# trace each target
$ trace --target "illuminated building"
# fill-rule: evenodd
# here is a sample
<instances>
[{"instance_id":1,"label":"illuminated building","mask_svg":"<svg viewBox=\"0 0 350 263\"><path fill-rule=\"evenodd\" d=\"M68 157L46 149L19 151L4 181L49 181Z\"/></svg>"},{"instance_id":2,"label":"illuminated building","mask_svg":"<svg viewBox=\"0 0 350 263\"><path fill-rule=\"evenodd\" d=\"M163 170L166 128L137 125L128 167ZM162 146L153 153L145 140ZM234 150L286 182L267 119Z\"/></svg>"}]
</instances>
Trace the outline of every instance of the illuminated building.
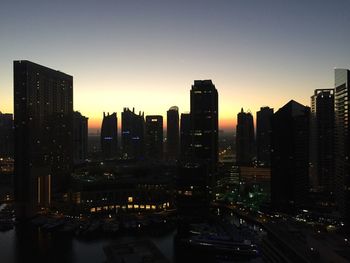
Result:
<instances>
[{"instance_id":1,"label":"illuminated building","mask_svg":"<svg viewBox=\"0 0 350 263\"><path fill-rule=\"evenodd\" d=\"M20 219L34 216L37 212L39 207L49 207L51 200L51 193L53 198L61 198L61 194L67 191L73 160L73 77L64 73L27 61L14 61L14 116L15 138L15 164L14 168L15 180L16 218Z\"/></svg>"},{"instance_id":2,"label":"illuminated building","mask_svg":"<svg viewBox=\"0 0 350 263\"><path fill-rule=\"evenodd\" d=\"M280 207L285 207L304 204L307 200L308 187L309 151L309 122L310 108L291 100L274 114L272 118L272 144L271 167L271 200L274 205Z\"/></svg>"},{"instance_id":3,"label":"illuminated building","mask_svg":"<svg viewBox=\"0 0 350 263\"><path fill-rule=\"evenodd\" d=\"M117 115L116 113L108 114L103 113L103 119L101 129L101 146L102 156L105 158L114 158L117 156L118 152L118 148L117 127Z\"/></svg>"},{"instance_id":4,"label":"illuminated building","mask_svg":"<svg viewBox=\"0 0 350 263\"><path fill-rule=\"evenodd\" d=\"M167 155L168 159L172 159L174 160L178 158L180 148L179 145L179 116L178 107L174 106L167 111Z\"/></svg>"},{"instance_id":5,"label":"illuminated building","mask_svg":"<svg viewBox=\"0 0 350 263\"><path fill-rule=\"evenodd\" d=\"M191 154L195 161L199 161L207 164L211 175L213 173L217 170L218 156L218 93L214 85L211 80L195 80L190 92L191 124L192 139L191 142Z\"/></svg>"},{"instance_id":6,"label":"illuminated building","mask_svg":"<svg viewBox=\"0 0 350 263\"><path fill-rule=\"evenodd\" d=\"M145 135L145 127L144 114L140 112L136 115L133 107L133 111L130 111L129 108L124 108L124 109L121 115L122 117L122 148L123 158L130 159L135 159L139 160L144 158L145 150L145 143L144 139Z\"/></svg>"},{"instance_id":7,"label":"illuminated building","mask_svg":"<svg viewBox=\"0 0 350 263\"><path fill-rule=\"evenodd\" d=\"M273 109L268 107L261 107L257 114L256 138L257 152L257 160L258 164L264 166L269 167L270 165L271 143L271 120L273 113Z\"/></svg>"},{"instance_id":8,"label":"illuminated building","mask_svg":"<svg viewBox=\"0 0 350 263\"><path fill-rule=\"evenodd\" d=\"M74 141L74 162L77 163L83 162L87 157L88 145L88 118L84 116L79 112L74 112L73 129L74 137L73 135Z\"/></svg>"},{"instance_id":9,"label":"illuminated building","mask_svg":"<svg viewBox=\"0 0 350 263\"><path fill-rule=\"evenodd\" d=\"M236 140L236 153L237 165L248 166L252 165L254 154L254 130L253 117L250 112L245 113L242 108L240 113L238 113L237 117Z\"/></svg>"},{"instance_id":10,"label":"illuminated building","mask_svg":"<svg viewBox=\"0 0 350 263\"><path fill-rule=\"evenodd\" d=\"M163 118L162 116L154 115L148 115L150 116L146 116L146 149L146 153L148 158L152 159L161 160L163 156Z\"/></svg>"},{"instance_id":11,"label":"illuminated building","mask_svg":"<svg viewBox=\"0 0 350 263\"><path fill-rule=\"evenodd\" d=\"M350 130L349 119L350 81L350 71L347 69L335 69L335 89L334 93L335 125L334 149L335 163L335 191L336 203L339 207L342 216L348 220L350 219L350 155Z\"/></svg>"}]
</instances>

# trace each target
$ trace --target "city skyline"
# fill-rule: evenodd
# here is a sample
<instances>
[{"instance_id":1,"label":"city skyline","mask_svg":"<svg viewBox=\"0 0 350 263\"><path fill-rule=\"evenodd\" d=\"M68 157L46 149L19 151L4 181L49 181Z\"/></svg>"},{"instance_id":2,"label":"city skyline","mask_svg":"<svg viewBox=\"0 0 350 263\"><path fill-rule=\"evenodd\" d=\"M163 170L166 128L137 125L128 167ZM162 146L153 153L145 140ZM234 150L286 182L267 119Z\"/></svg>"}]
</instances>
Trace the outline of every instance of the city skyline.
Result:
<instances>
[{"instance_id":1,"label":"city skyline","mask_svg":"<svg viewBox=\"0 0 350 263\"><path fill-rule=\"evenodd\" d=\"M191 83L197 79L212 79L220 93L219 106L220 129L233 130L236 124L236 115L242 107L251 111L255 120L255 114L263 105L278 109L291 99L310 106L310 93L316 88L329 88L334 86L332 72L334 67L349 68L350 55L346 46L350 39L347 30L350 20L346 11L350 5L349 1L339 1L335 4L324 1L282 4L274 1L247 3L242 1L214 3L207 1L197 1L170 3L151 1L146 5L139 3L117 3L109 1L99 4L92 1L85 1L83 6L78 3L48 3L37 1L41 8L24 2L19 9L17 4L5 3L0 12L0 33L5 37L2 42L0 69L0 111L13 114L12 71L12 61L20 59L28 60L74 75L74 108L89 118L90 131L100 130L103 112L117 112L119 116L124 107L134 107L148 115L161 114L166 119L166 111L173 105L179 106L179 113L188 112L190 102L188 98Z\"/></svg>"}]
</instances>

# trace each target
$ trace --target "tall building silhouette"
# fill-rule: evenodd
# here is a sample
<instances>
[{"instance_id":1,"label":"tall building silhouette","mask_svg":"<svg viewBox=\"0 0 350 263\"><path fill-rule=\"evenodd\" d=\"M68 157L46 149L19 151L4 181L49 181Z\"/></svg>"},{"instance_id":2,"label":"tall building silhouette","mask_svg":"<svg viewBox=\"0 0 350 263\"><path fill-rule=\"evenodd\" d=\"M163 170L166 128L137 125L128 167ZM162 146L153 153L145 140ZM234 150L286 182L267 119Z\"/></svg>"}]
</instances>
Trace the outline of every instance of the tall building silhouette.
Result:
<instances>
[{"instance_id":1,"label":"tall building silhouette","mask_svg":"<svg viewBox=\"0 0 350 263\"><path fill-rule=\"evenodd\" d=\"M309 107L304 106L292 100L291 100L274 114L272 118L272 139L271 172L271 200L274 205L281 207L288 207L288 205L303 205L307 200L308 186L309 134L309 119L310 111Z\"/></svg>"},{"instance_id":2,"label":"tall building silhouette","mask_svg":"<svg viewBox=\"0 0 350 263\"><path fill-rule=\"evenodd\" d=\"M256 127L256 135L257 157L257 161L259 165L261 165L269 167L271 162L270 158L271 150L271 119L273 115L274 110L272 108L266 107L262 107L261 106L260 111L257 112Z\"/></svg>"},{"instance_id":3,"label":"tall building silhouette","mask_svg":"<svg viewBox=\"0 0 350 263\"><path fill-rule=\"evenodd\" d=\"M191 117L190 113L183 113L181 114L180 127L180 159L184 160L188 160L190 157L190 153L191 147L190 149L191 143Z\"/></svg>"},{"instance_id":4,"label":"tall building silhouette","mask_svg":"<svg viewBox=\"0 0 350 263\"><path fill-rule=\"evenodd\" d=\"M190 99L191 129L192 134L191 149L192 157L196 160L207 163L210 173L217 171L218 155L218 93L214 85L211 80L195 80L190 93L191 101Z\"/></svg>"},{"instance_id":5,"label":"tall building silhouette","mask_svg":"<svg viewBox=\"0 0 350 263\"><path fill-rule=\"evenodd\" d=\"M179 135L179 112L178 107L174 106L167 111L167 154L168 158L174 160L178 158L180 148L179 143L180 136Z\"/></svg>"},{"instance_id":6,"label":"tall building silhouette","mask_svg":"<svg viewBox=\"0 0 350 263\"><path fill-rule=\"evenodd\" d=\"M237 116L236 139L236 153L237 165L248 166L252 165L254 154L255 153L254 148L254 130L253 117L250 112L245 113L242 107L241 112L239 112Z\"/></svg>"},{"instance_id":7,"label":"tall building silhouette","mask_svg":"<svg viewBox=\"0 0 350 263\"><path fill-rule=\"evenodd\" d=\"M84 116L80 113L80 112L76 111L74 112L73 127L74 151L74 162L76 163L80 163L84 161L87 157L88 147L88 118Z\"/></svg>"},{"instance_id":8,"label":"tall building silhouette","mask_svg":"<svg viewBox=\"0 0 350 263\"><path fill-rule=\"evenodd\" d=\"M139 114L135 114L134 107L131 112L128 107L123 109L122 116L122 146L123 158L132 159L137 159L139 160L144 158L145 152L145 143L144 139L145 135L145 122L143 113L139 112Z\"/></svg>"},{"instance_id":9,"label":"tall building silhouette","mask_svg":"<svg viewBox=\"0 0 350 263\"><path fill-rule=\"evenodd\" d=\"M163 117L158 115L148 115L150 116L146 116L146 136L145 140L146 144L146 153L148 158L157 160L161 160L163 157Z\"/></svg>"},{"instance_id":10,"label":"tall building silhouette","mask_svg":"<svg viewBox=\"0 0 350 263\"><path fill-rule=\"evenodd\" d=\"M117 120L117 115L116 113L108 114L110 113L105 114L105 111L103 114L103 118L101 128L101 136L100 134L102 156L105 158L114 158L118 155L118 151Z\"/></svg>"},{"instance_id":11,"label":"tall building silhouette","mask_svg":"<svg viewBox=\"0 0 350 263\"><path fill-rule=\"evenodd\" d=\"M310 178L313 187L320 187L329 193L334 191L334 152L333 153L334 144L334 89L316 89L313 96L311 96L311 107L310 130Z\"/></svg>"},{"instance_id":12,"label":"tall building silhouette","mask_svg":"<svg viewBox=\"0 0 350 263\"><path fill-rule=\"evenodd\" d=\"M17 219L34 216L40 207L46 207L50 205L52 195L53 199L61 197L60 193L67 192L73 160L73 77L64 73L27 61L14 61L14 116L15 138L15 185L16 215Z\"/></svg>"},{"instance_id":13,"label":"tall building silhouette","mask_svg":"<svg viewBox=\"0 0 350 263\"><path fill-rule=\"evenodd\" d=\"M334 145L335 167L335 191L336 203L339 207L341 214L346 220L350 220L350 178L349 174L350 170L350 136L349 115L350 85L350 71L347 69L335 69L335 90L334 94L335 100L335 130Z\"/></svg>"},{"instance_id":14,"label":"tall building silhouette","mask_svg":"<svg viewBox=\"0 0 350 263\"><path fill-rule=\"evenodd\" d=\"M13 114L3 113L0 112L0 157L13 157L14 147L14 139L13 120Z\"/></svg>"}]
</instances>

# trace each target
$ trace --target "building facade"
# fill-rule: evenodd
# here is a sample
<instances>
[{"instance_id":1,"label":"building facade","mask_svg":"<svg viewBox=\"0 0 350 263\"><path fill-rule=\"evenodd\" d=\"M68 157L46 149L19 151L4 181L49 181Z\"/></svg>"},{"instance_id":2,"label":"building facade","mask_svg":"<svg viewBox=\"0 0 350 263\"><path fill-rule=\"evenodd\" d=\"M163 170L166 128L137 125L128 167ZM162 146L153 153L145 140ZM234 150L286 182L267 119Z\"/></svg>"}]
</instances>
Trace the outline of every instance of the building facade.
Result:
<instances>
[{"instance_id":1,"label":"building facade","mask_svg":"<svg viewBox=\"0 0 350 263\"><path fill-rule=\"evenodd\" d=\"M144 159L145 153L145 125L144 114L140 112L136 115L134 107L132 111L128 108L124 108L122 115L122 148L123 158L128 159L135 159L139 160Z\"/></svg>"},{"instance_id":2,"label":"building facade","mask_svg":"<svg viewBox=\"0 0 350 263\"><path fill-rule=\"evenodd\" d=\"M147 158L152 159L159 160L157 161L162 160L163 156L163 117L158 115L148 115L150 116L146 116L146 149Z\"/></svg>"},{"instance_id":3,"label":"building facade","mask_svg":"<svg viewBox=\"0 0 350 263\"><path fill-rule=\"evenodd\" d=\"M107 115L103 112L103 119L101 127L101 149L103 158L109 159L110 158L115 158L118 154L118 143L117 122L117 114L115 113L109 114L108 112Z\"/></svg>"},{"instance_id":4,"label":"building facade","mask_svg":"<svg viewBox=\"0 0 350 263\"><path fill-rule=\"evenodd\" d=\"M74 114L73 126L74 150L74 162L76 163L80 163L86 160L87 156L88 148L88 118L84 116L79 112L75 111Z\"/></svg>"},{"instance_id":5,"label":"building facade","mask_svg":"<svg viewBox=\"0 0 350 263\"><path fill-rule=\"evenodd\" d=\"M335 182L335 191L336 203L339 207L341 214L346 220L350 219L350 162L349 158L350 150L350 140L349 136L350 132L349 117L350 82L350 71L347 69L335 69L335 82L334 101L335 121L334 144L335 168L334 172Z\"/></svg>"},{"instance_id":6,"label":"building facade","mask_svg":"<svg viewBox=\"0 0 350 263\"><path fill-rule=\"evenodd\" d=\"M269 167L271 163L270 157L271 153L271 119L273 115L273 109L268 107L262 107L261 106L260 111L257 112L257 120L256 118L257 123L256 130L257 130L256 135L257 157L257 163L262 166Z\"/></svg>"},{"instance_id":7,"label":"building facade","mask_svg":"<svg viewBox=\"0 0 350 263\"><path fill-rule=\"evenodd\" d=\"M308 175L309 163L309 117L310 111L309 107L304 106L292 100L274 113L272 120L272 139L271 172L271 200L274 205L281 208L286 208L290 206L296 206L306 204L309 184Z\"/></svg>"},{"instance_id":8,"label":"building facade","mask_svg":"<svg viewBox=\"0 0 350 263\"><path fill-rule=\"evenodd\" d=\"M255 153L254 146L254 130L253 117L250 112L244 112L242 107L240 114L239 112L237 116L236 140L236 161L237 165L242 166L248 166L252 165L253 159Z\"/></svg>"},{"instance_id":9,"label":"building facade","mask_svg":"<svg viewBox=\"0 0 350 263\"><path fill-rule=\"evenodd\" d=\"M27 61L14 61L14 117L15 139L15 185L16 215L18 219L30 217L36 214L40 207L48 207L51 202L51 197L59 199L62 193L67 192L73 160L73 77L64 73Z\"/></svg>"},{"instance_id":10,"label":"building facade","mask_svg":"<svg viewBox=\"0 0 350 263\"><path fill-rule=\"evenodd\" d=\"M13 119L13 115L4 113L4 114L0 112L0 157L13 157L14 147L14 138Z\"/></svg>"},{"instance_id":11,"label":"building facade","mask_svg":"<svg viewBox=\"0 0 350 263\"><path fill-rule=\"evenodd\" d=\"M179 133L179 112L178 107L174 106L167 111L167 155L168 159L175 160L179 157L180 146L179 143L180 138Z\"/></svg>"}]
</instances>

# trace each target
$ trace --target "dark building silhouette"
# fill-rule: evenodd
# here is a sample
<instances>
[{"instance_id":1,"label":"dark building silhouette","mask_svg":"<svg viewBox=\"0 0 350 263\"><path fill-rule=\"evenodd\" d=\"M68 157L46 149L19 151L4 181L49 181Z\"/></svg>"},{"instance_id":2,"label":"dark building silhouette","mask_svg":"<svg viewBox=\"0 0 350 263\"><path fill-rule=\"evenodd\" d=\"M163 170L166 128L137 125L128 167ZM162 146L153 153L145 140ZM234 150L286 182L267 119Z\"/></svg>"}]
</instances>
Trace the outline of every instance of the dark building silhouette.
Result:
<instances>
[{"instance_id":1,"label":"dark building silhouette","mask_svg":"<svg viewBox=\"0 0 350 263\"><path fill-rule=\"evenodd\" d=\"M239 112L237 116L236 139L236 153L237 165L244 166L248 166L252 165L254 154L254 130L253 117L250 112L245 113L242 108L240 114Z\"/></svg>"},{"instance_id":2,"label":"dark building silhouette","mask_svg":"<svg viewBox=\"0 0 350 263\"><path fill-rule=\"evenodd\" d=\"M271 162L270 158L271 150L271 119L273 115L274 110L272 108L266 107L262 107L261 106L260 111L257 112L256 136L257 156L257 160L258 164L264 166L269 167Z\"/></svg>"},{"instance_id":3,"label":"dark building silhouette","mask_svg":"<svg viewBox=\"0 0 350 263\"><path fill-rule=\"evenodd\" d=\"M176 181L177 187L176 203L177 207L177 211L180 217L192 218L196 218L206 216L209 212L209 208L210 196L207 187L210 182L207 180L209 179L208 172L208 166L193 162L183 162L178 165L177 177Z\"/></svg>"},{"instance_id":4,"label":"dark building silhouette","mask_svg":"<svg viewBox=\"0 0 350 263\"><path fill-rule=\"evenodd\" d=\"M157 160L161 160L163 156L163 117L158 115L150 115L146 117L146 153L148 158Z\"/></svg>"},{"instance_id":5,"label":"dark building silhouette","mask_svg":"<svg viewBox=\"0 0 350 263\"><path fill-rule=\"evenodd\" d=\"M145 154L145 139L144 141L145 133L145 122L143 113L139 112L139 114L135 114L134 109L130 112L129 108L124 108L124 111L122 113L122 146L123 158L130 159L143 159Z\"/></svg>"},{"instance_id":6,"label":"dark building silhouette","mask_svg":"<svg viewBox=\"0 0 350 263\"><path fill-rule=\"evenodd\" d=\"M73 160L73 77L64 73L27 61L14 61L14 116L15 138L15 185L16 215L17 219L34 216L39 208L49 206L51 201L51 193L54 200L61 197L60 193L66 193L68 186Z\"/></svg>"},{"instance_id":7,"label":"dark building silhouette","mask_svg":"<svg viewBox=\"0 0 350 263\"><path fill-rule=\"evenodd\" d=\"M309 119L310 111L309 107L304 106L292 100L291 100L274 114L272 118L272 134L271 177L271 201L275 206L287 208L288 206L301 205L307 201L308 183L309 137Z\"/></svg>"},{"instance_id":8,"label":"dark building silhouette","mask_svg":"<svg viewBox=\"0 0 350 263\"><path fill-rule=\"evenodd\" d=\"M350 132L349 119L350 81L350 71L347 69L335 69L335 90L334 94L335 100L335 130L334 145L335 167L335 191L336 203L339 207L341 214L346 220L350 220L350 161L349 157L350 151Z\"/></svg>"},{"instance_id":9,"label":"dark building silhouette","mask_svg":"<svg viewBox=\"0 0 350 263\"><path fill-rule=\"evenodd\" d=\"M14 137L13 120L13 116L12 114L4 113L4 114L0 112L0 157L13 157L14 145Z\"/></svg>"},{"instance_id":10,"label":"dark building silhouette","mask_svg":"<svg viewBox=\"0 0 350 263\"><path fill-rule=\"evenodd\" d=\"M116 113L108 114L110 113L105 114L105 111L103 114L103 118L101 128L101 150L103 158L115 158L118 154L118 145L117 126L117 115Z\"/></svg>"},{"instance_id":11,"label":"dark building silhouette","mask_svg":"<svg viewBox=\"0 0 350 263\"><path fill-rule=\"evenodd\" d=\"M167 111L167 155L168 159L174 160L178 158L180 148L179 141L180 138L179 133L179 116L178 107L174 106Z\"/></svg>"},{"instance_id":12,"label":"dark building silhouette","mask_svg":"<svg viewBox=\"0 0 350 263\"><path fill-rule=\"evenodd\" d=\"M313 96L311 96L311 107L310 130L310 179L313 187L319 187L323 189L328 193L333 192L334 186L334 155L333 151L334 143L334 89L316 89Z\"/></svg>"},{"instance_id":13,"label":"dark building silhouette","mask_svg":"<svg viewBox=\"0 0 350 263\"><path fill-rule=\"evenodd\" d=\"M218 93L214 85L211 80L195 80L190 93L191 97L190 103L191 125L192 140L191 141L191 153L194 160L200 161L206 163L209 169L209 174L213 173L217 170L218 156Z\"/></svg>"},{"instance_id":14,"label":"dark building silhouette","mask_svg":"<svg viewBox=\"0 0 350 263\"><path fill-rule=\"evenodd\" d=\"M76 163L80 163L84 161L87 157L88 147L88 118L84 116L79 112L75 111L74 114L73 125L74 153L74 162Z\"/></svg>"},{"instance_id":15,"label":"dark building silhouette","mask_svg":"<svg viewBox=\"0 0 350 263\"><path fill-rule=\"evenodd\" d=\"M188 160L190 158L191 134L191 117L190 113L183 113L181 114L180 127L180 159L184 160Z\"/></svg>"}]
</instances>

